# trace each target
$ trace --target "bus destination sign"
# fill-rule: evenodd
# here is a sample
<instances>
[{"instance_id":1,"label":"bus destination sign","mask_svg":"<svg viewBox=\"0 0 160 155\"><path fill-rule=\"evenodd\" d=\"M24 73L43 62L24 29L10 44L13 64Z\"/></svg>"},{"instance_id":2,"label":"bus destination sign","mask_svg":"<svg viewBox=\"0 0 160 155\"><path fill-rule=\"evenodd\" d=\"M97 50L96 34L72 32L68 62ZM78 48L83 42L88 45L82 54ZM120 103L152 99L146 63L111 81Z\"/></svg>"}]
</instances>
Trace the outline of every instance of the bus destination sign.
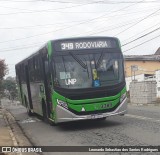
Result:
<instances>
[{"instance_id":1,"label":"bus destination sign","mask_svg":"<svg viewBox=\"0 0 160 155\"><path fill-rule=\"evenodd\" d=\"M115 40L87 40L85 41L66 41L62 42L64 41L58 42L58 44L56 46L56 50L60 51L71 50L76 50L91 49L107 48L114 48L116 47L116 43Z\"/></svg>"}]
</instances>

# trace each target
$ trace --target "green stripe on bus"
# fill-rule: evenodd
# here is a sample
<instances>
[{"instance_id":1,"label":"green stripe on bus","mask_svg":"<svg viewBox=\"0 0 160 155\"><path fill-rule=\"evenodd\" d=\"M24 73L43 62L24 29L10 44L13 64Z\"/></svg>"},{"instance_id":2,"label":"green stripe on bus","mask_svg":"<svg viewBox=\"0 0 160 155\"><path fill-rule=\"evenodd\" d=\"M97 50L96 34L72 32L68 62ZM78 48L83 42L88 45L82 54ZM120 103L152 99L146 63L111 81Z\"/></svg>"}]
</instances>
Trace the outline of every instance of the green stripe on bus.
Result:
<instances>
[{"instance_id":1,"label":"green stripe on bus","mask_svg":"<svg viewBox=\"0 0 160 155\"><path fill-rule=\"evenodd\" d=\"M49 59L51 57L52 53L52 45L50 40L47 45L48 45L48 51Z\"/></svg>"}]
</instances>

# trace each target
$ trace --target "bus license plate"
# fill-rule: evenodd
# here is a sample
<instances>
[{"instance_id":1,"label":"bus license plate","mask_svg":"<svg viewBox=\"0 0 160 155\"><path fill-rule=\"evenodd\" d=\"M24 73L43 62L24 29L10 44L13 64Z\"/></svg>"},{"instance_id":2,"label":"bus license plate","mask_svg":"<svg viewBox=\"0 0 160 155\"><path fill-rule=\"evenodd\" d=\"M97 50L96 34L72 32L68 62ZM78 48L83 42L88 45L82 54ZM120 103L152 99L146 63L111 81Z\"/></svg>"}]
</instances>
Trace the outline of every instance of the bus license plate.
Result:
<instances>
[{"instance_id":1,"label":"bus license plate","mask_svg":"<svg viewBox=\"0 0 160 155\"><path fill-rule=\"evenodd\" d=\"M91 119L103 118L104 116L101 114L93 114L95 115L91 115Z\"/></svg>"}]
</instances>

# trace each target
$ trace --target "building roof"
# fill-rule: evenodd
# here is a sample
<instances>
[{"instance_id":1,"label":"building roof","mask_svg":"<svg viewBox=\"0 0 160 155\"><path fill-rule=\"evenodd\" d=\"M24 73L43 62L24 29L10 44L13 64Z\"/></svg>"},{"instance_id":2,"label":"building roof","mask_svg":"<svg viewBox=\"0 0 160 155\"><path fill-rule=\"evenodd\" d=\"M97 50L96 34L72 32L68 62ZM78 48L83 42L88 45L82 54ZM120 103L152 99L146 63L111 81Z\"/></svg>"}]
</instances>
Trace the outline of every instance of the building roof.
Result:
<instances>
[{"instance_id":1,"label":"building roof","mask_svg":"<svg viewBox=\"0 0 160 155\"><path fill-rule=\"evenodd\" d=\"M160 46L155 53L156 54L150 55L124 55L124 59L126 60L135 61L160 61Z\"/></svg>"},{"instance_id":2,"label":"building roof","mask_svg":"<svg viewBox=\"0 0 160 155\"><path fill-rule=\"evenodd\" d=\"M155 53L155 55L160 55L160 46Z\"/></svg>"},{"instance_id":3,"label":"building roof","mask_svg":"<svg viewBox=\"0 0 160 155\"><path fill-rule=\"evenodd\" d=\"M160 61L160 55L124 55L124 59L126 60L135 61Z\"/></svg>"}]
</instances>

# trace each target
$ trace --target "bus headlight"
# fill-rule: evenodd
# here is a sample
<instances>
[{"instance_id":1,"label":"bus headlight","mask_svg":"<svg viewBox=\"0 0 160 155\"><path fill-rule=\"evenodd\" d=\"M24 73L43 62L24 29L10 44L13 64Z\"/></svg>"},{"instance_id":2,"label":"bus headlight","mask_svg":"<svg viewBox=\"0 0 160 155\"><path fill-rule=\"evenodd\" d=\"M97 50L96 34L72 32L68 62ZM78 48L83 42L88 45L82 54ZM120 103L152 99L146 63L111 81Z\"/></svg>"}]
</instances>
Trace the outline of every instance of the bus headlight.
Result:
<instances>
[{"instance_id":1,"label":"bus headlight","mask_svg":"<svg viewBox=\"0 0 160 155\"><path fill-rule=\"evenodd\" d=\"M121 94L120 102L121 102L126 98L126 94L125 92L122 96Z\"/></svg>"},{"instance_id":2,"label":"bus headlight","mask_svg":"<svg viewBox=\"0 0 160 155\"><path fill-rule=\"evenodd\" d=\"M58 99L57 100L58 105L62 106L63 108L68 109L68 107L67 103Z\"/></svg>"}]
</instances>

